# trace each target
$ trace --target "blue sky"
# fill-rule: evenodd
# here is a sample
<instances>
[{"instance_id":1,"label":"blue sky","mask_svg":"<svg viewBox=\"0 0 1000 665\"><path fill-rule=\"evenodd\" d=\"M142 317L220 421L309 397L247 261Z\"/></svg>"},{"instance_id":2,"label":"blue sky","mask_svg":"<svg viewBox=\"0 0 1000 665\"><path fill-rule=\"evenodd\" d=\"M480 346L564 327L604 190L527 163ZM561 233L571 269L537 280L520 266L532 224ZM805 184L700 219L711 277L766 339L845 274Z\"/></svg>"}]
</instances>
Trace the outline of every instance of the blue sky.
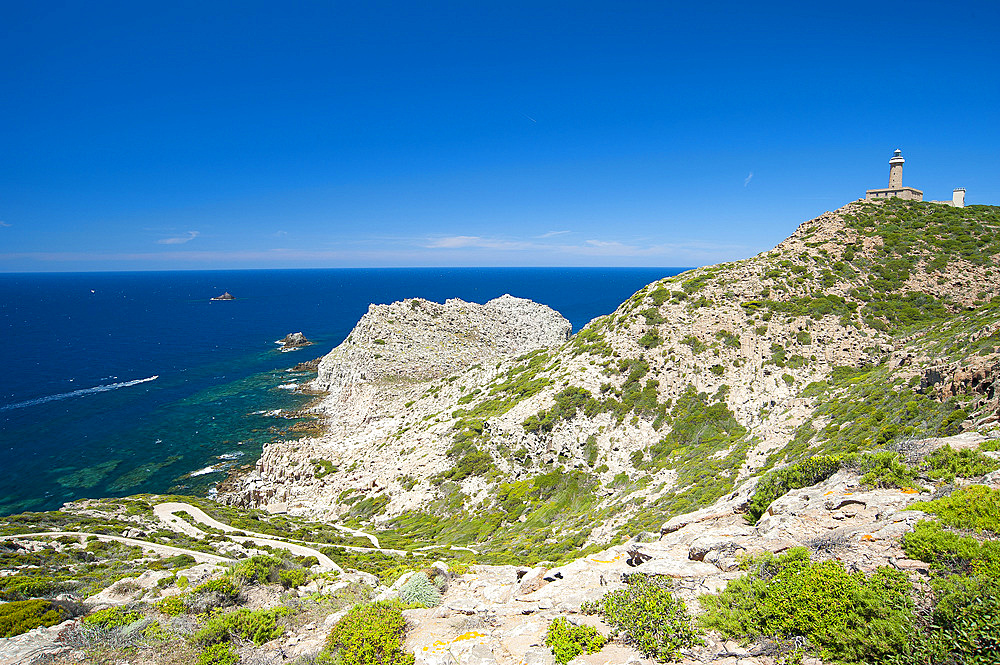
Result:
<instances>
[{"instance_id":1,"label":"blue sky","mask_svg":"<svg viewBox=\"0 0 1000 665\"><path fill-rule=\"evenodd\" d=\"M927 199L948 199L954 186L966 186L968 203L1000 203L1000 68L995 35L1000 5L990 2L777 3L605 2L201 2L6 2L0 5L0 92L0 271L48 271L371 266L692 266L745 257L774 246L803 221L886 185L890 152L899 146L907 159L903 184L923 189Z\"/></svg>"}]
</instances>

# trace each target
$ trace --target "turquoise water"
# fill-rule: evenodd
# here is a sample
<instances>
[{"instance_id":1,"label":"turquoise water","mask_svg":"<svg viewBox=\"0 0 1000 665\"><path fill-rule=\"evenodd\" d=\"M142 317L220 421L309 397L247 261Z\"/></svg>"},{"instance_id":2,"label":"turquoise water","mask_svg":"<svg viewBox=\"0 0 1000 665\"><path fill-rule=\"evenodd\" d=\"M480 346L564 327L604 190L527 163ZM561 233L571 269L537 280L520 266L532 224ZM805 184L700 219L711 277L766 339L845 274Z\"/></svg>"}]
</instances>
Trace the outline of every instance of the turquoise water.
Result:
<instances>
[{"instance_id":1,"label":"turquoise water","mask_svg":"<svg viewBox=\"0 0 1000 665\"><path fill-rule=\"evenodd\" d=\"M566 316L577 330L592 318L610 312L640 287L680 269L535 269L431 269L224 271L56 274L0 274L0 328L4 333L0 382L0 514L56 508L66 501L84 497L119 496L144 492L206 493L234 467L255 462L265 442L286 437L295 420L268 415L276 409L295 410L311 399L280 387L312 377L286 371L296 363L323 355L343 340L372 302L389 302L417 296L439 301L455 297L479 303L506 293L548 304ZM300 330L317 344L292 353L279 353L273 341ZM234 302L210 302L210 298L227 290L238 297Z\"/></svg>"}]
</instances>

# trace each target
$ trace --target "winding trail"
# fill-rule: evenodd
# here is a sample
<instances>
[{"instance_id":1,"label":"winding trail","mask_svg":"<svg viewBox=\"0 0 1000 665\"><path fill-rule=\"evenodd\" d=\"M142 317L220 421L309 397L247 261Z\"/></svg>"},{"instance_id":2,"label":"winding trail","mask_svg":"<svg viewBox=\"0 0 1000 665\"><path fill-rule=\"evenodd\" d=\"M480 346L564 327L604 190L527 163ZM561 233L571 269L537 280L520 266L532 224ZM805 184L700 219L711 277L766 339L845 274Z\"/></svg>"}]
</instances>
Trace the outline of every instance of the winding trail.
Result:
<instances>
[{"instance_id":1,"label":"winding trail","mask_svg":"<svg viewBox=\"0 0 1000 665\"><path fill-rule=\"evenodd\" d=\"M204 533L183 519L176 516L176 512L186 512L197 521L210 527L230 533L235 532L240 532L263 538L274 538L272 536L236 528L216 520L199 508L190 504L178 502L167 502L154 505L154 513L161 521L175 529L193 536L202 536ZM352 528L331 524L329 526L357 537L368 539L372 544L373 548L362 548L354 546L345 546L346 548L358 551L379 551L402 552L398 550L383 550L376 536ZM296 541L304 544L309 541Z\"/></svg>"},{"instance_id":2,"label":"winding trail","mask_svg":"<svg viewBox=\"0 0 1000 665\"><path fill-rule=\"evenodd\" d=\"M284 548L295 554L303 556L315 556L322 566L340 570L339 566L327 556L310 545L318 545L313 542L282 538L271 535L240 529L216 520L199 508L190 504L178 502L164 502L153 506L153 513L162 523L170 528L194 537L205 537L206 533L177 515L182 512L191 516L195 521L230 534L238 533L246 535L228 535L231 540L242 543L250 542L268 546ZM354 546L337 546L352 552L376 552L405 557L408 553L403 550L381 548L376 537L357 530L331 525L357 536L368 538L375 546L370 548Z\"/></svg>"},{"instance_id":3,"label":"winding trail","mask_svg":"<svg viewBox=\"0 0 1000 665\"><path fill-rule=\"evenodd\" d=\"M230 540L241 543L248 543L286 549L294 555L315 557L324 569L344 572L332 559L318 550L307 546L276 539L270 535L246 531L218 521L211 517L198 507L189 504L176 502L166 502L153 506L154 515L163 523L170 528L193 537L202 538L208 534L175 514L183 511L205 525L231 534L237 532L248 535L227 535Z\"/></svg>"},{"instance_id":4,"label":"winding trail","mask_svg":"<svg viewBox=\"0 0 1000 665\"><path fill-rule=\"evenodd\" d=\"M237 528L214 519L201 509L190 504L178 502L166 502L153 506L154 513L164 524L189 535L201 537L205 533L175 514L179 512L184 512L188 514L196 521L211 527L230 533L239 532L253 536L272 540L275 536ZM381 547L376 536L354 529L338 525L328 525L336 529L349 533L354 536L368 539L374 546L370 548L355 546L338 546L350 551L363 552L372 552L376 551L405 556L405 551ZM300 543L308 545L317 543L288 538L280 538L287 541Z\"/></svg>"},{"instance_id":5,"label":"winding trail","mask_svg":"<svg viewBox=\"0 0 1000 665\"><path fill-rule=\"evenodd\" d=\"M0 541L22 538L55 537L65 536L84 537L94 537L103 542L113 541L136 546L161 554L172 555L186 554L191 556L200 563L235 563L234 559L218 555L161 544L130 538L89 532L69 531L51 531L47 532L38 532L0 536Z\"/></svg>"},{"instance_id":6,"label":"winding trail","mask_svg":"<svg viewBox=\"0 0 1000 665\"><path fill-rule=\"evenodd\" d=\"M197 522L226 533L230 540L243 544L248 543L286 550L298 556L314 556L324 570L344 572L342 568L328 556L310 545L319 545L311 542L289 539L280 539L272 535L240 529L216 520L199 508L191 504L176 502L164 502L153 506L153 512L156 518L169 529L196 538L203 538L209 534L180 517L177 513L187 513ZM159 554L170 555L188 554L200 563L228 564L237 561L229 557L121 536L78 531L48 531L0 536L0 541L24 538L57 537L63 536L80 537L94 537L101 541L113 541L140 547ZM338 529L370 540L375 547L337 546L352 552L377 552L404 557L408 555L406 551L380 547L375 536L353 529L336 525L331 525Z\"/></svg>"}]
</instances>

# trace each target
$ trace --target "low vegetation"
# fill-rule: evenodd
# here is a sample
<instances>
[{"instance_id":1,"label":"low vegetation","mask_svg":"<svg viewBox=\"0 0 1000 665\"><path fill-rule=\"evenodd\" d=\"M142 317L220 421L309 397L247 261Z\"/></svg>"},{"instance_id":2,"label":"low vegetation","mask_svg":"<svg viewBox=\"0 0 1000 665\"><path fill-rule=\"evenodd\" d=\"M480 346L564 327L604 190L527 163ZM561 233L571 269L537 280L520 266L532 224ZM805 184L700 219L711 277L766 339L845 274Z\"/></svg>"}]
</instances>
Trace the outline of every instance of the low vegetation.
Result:
<instances>
[{"instance_id":1,"label":"low vegetation","mask_svg":"<svg viewBox=\"0 0 1000 665\"><path fill-rule=\"evenodd\" d=\"M595 653L601 650L607 641L597 630L589 626L573 625L565 617L558 617L549 624L546 635L545 644L550 647L559 665L565 665L578 655Z\"/></svg>"},{"instance_id":2,"label":"low vegetation","mask_svg":"<svg viewBox=\"0 0 1000 665\"><path fill-rule=\"evenodd\" d=\"M377 602L354 607L333 627L316 662L322 665L370 665L374 663L381 665L413 665L415 657L403 650L403 644L406 622L402 615L403 606L396 602Z\"/></svg>"},{"instance_id":3,"label":"low vegetation","mask_svg":"<svg viewBox=\"0 0 1000 665\"><path fill-rule=\"evenodd\" d=\"M904 572L889 568L880 568L869 576L847 572L838 561L810 562L806 548L795 548L777 557L767 554L745 561L746 576L730 581L721 594L701 596L704 612L699 621L701 625L733 638L804 637L823 659L855 663L872 663L885 662L905 649L915 621L909 581Z\"/></svg>"},{"instance_id":4,"label":"low vegetation","mask_svg":"<svg viewBox=\"0 0 1000 665\"><path fill-rule=\"evenodd\" d=\"M37 627L55 625L68 618L69 613L63 608L54 604L50 601L41 599L0 603L0 638L12 637L24 633Z\"/></svg>"},{"instance_id":5,"label":"low vegetation","mask_svg":"<svg viewBox=\"0 0 1000 665\"><path fill-rule=\"evenodd\" d=\"M665 661L679 660L680 649L694 646L702 643L683 602L675 598L670 591L670 582L665 578L634 573L626 579L626 588L608 593L595 602L585 602L580 608L584 614L599 614L612 628L612 636L632 645L646 656Z\"/></svg>"},{"instance_id":6,"label":"low vegetation","mask_svg":"<svg viewBox=\"0 0 1000 665\"><path fill-rule=\"evenodd\" d=\"M899 453L886 450L873 451L861 454L825 455L813 457L767 473L758 484L745 513L750 521L756 523L774 500L795 489L811 486L828 478L842 468L853 468L860 474L862 484L869 487L913 488L916 479L921 478L928 482L952 482L957 478L971 478L978 477L1000 468L1000 462L972 449L955 450L946 445L929 454L917 464L912 466L905 463ZM958 495L963 496L963 490Z\"/></svg>"}]
</instances>

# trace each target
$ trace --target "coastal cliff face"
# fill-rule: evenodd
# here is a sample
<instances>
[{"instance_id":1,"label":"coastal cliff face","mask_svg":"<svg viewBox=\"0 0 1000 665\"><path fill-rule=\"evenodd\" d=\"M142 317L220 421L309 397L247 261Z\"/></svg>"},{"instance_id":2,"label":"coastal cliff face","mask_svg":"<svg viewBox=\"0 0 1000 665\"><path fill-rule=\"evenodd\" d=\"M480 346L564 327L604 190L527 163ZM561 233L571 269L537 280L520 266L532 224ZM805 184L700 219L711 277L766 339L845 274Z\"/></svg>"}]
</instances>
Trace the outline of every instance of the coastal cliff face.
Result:
<instances>
[{"instance_id":1,"label":"coastal cliff face","mask_svg":"<svg viewBox=\"0 0 1000 665\"><path fill-rule=\"evenodd\" d=\"M372 307L345 342L322 360L314 387L330 392L315 408L328 431L320 437L269 444L256 468L220 495L238 505L365 522L387 529L439 523L443 517L461 515L465 529L435 527L434 533L456 542L549 553L655 530L665 519L716 502L742 481L810 455L864 450L902 440L997 426L997 396L992 386L1000 358L999 217L997 209L980 205L959 209L916 203L854 203L804 223L777 248L746 260L697 269L647 285L608 316L599 317L567 341L568 324L546 307L506 296L481 306L452 300L444 305L417 300Z\"/></svg>"},{"instance_id":2,"label":"coastal cliff face","mask_svg":"<svg viewBox=\"0 0 1000 665\"><path fill-rule=\"evenodd\" d=\"M741 262L703 268L652 283L570 338L568 322L547 307L508 296L486 303L408 301L371 307L345 342L319 362L314 383L322 435L269 445L255 468L219 493L229 506L196 497L141 496L76 502L56 511L0 517L0 599L36 603L34 616L13 603L0 604L0 663L145 662L318 662L326 658L381 658L426 665L650 665L655 661L748 665L999 661L1000 406L996 389L1000 360L1000 207L854 203L805 223L775 249ZM610 638L603 650L571 649L559 626L585 640ZM344 634L378 638L341 644L334 639Z\"/></svg>"},{"instance_id":3,"label":"coastal cliff face","mask_svg":"<svg viewBox=\"0 0 1000 665\"><path fill-rule=\"evenodd\" d=\"M345 341L321 360L313 386L320 390L331 390L364 383L403 381L429 381L492 359L517 355L539 348L558 346L569 338L571 326L567 320L549 307L505 294L482 305L452 298L441 304L417 298L385 305L372 305Z\"/></svg>"}]
</instances>

